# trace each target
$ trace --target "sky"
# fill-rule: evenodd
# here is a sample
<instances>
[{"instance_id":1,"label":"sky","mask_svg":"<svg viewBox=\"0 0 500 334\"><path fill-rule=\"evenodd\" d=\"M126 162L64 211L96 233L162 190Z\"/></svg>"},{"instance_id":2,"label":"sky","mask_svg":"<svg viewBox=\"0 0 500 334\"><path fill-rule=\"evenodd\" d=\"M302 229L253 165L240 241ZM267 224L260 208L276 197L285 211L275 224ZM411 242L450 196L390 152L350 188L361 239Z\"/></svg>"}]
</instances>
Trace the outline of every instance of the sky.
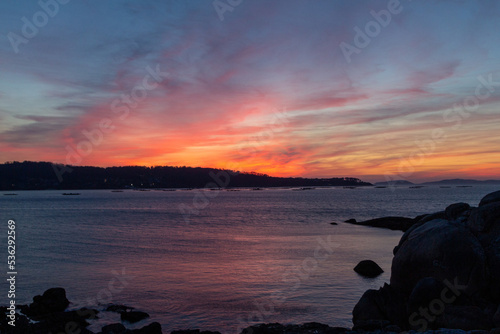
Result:
<instances>
[{"instance_id":1,"label":"sky","mask_svg":"<svg viewBox=\"0 0 500 334\"><path fill-rule=\"evenodd\" d=\"M92 166L157 165L214 167L280 176L322 177L358 177L367 181L395 180L427 181L451 178L500 179L500 1L335 1L275 0L155 1L25 0L0 2L0 161L47 161L64 164Z\"/></svg>"}]
</instances>

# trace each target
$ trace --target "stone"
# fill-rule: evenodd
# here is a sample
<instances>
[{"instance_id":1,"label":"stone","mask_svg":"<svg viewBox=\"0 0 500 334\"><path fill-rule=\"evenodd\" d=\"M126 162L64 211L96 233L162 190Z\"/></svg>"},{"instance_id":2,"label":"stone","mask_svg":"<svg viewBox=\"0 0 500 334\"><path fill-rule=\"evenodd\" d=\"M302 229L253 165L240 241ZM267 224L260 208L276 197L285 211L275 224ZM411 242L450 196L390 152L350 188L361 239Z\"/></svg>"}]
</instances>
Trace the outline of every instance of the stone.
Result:
<instances>
[{"instance_id":1,"label":"stone","mask_svg":"<svg viewBox=\"0 0 500 334\"><path fill-rule=\"evenodd\" d=\"M372 278L379 276L380 274L384 272L380 266L378 264L371 260L364 260L360 262L359 262L354 269L355 272L365 277Z\"/></svg>"},{"instance_id":2,"label":"stone","mask_svg":"<svg viewBox=\"0 0 500 334\"><path fill-rule=\"evenodd\" d=\"M406 241L402 243L393 259L391 277L390 281L392 286L408 297L418 281L426 277L433 277L443 282L464 286L464 292L470 296L483 292L485 288L483 283L489 279L486 267L486 256L482 247L477 238L466 227L444 220L432 220L416 228L408 235Z\"/></svg>"},{"instance_id":3,"label":"stone","mask_svg":"<svg viewBox=\"0 0 500 334\"><path fill-rule=\"evenodd\" d=\"M457 220L459 218L470 209L470 205L466 203L456 203L449 206L445 209L445 214L447 219L451 221Z\"/></svg>"},{"instance_id":4,"label":"stone","mask_svg":"<svg viewBox=\"0 0 500 334\"><path fill-rule=\"evenodd\" d=\"M493 192L489 194L482 198L479 204L479 207L481 207L488 204L498 202L500 202L500 189L499 191Z\"/></svg>"}]
</instances>

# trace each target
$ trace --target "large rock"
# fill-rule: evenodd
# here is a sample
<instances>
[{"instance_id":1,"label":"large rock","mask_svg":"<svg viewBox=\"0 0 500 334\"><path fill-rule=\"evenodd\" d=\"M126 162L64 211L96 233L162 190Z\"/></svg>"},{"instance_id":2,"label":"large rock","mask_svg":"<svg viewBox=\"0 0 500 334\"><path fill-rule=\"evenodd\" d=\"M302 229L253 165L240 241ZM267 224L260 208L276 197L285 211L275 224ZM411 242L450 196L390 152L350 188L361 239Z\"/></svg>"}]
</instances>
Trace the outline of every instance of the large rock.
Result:
<instances>
[{"instance_id":1,"label":"large rock","mask_svg":"<svg viewBox=\"0 0 500 334\"><path fill-rule=\"evenodd\" d=\"M386 228L393 230L398 230L405 231L409 229L417 221L412 218L402 217L394 217L385 217L379 218L358 222L352 218L346 222L357 225L369 226L373 227Z\"/></svg>"},{"instance_id":2,"label":"large rock","mask_svg":"<svg viewBox=\"0 0 500 334\"><path fill-rule=\"evenodd\" d=\"M415 229L408 235L406 240L400 247L393 259L391 278L391 286L409 296L418 281L426 277L433 277L441 281L447 280L451 282L458 281L458 283L466 286L466 293L471 296L484 291L484 283L488 278L486 267L486 258L482 246L474 235L463 226L444 220L433 220L422 225Z\"/></svg>"},{"instance_id":3,"label":"large rock","mask_svg":"<svg viewBox=\"0 0 500 334\"><path fill-rule=\"evenodd\" d=\"M378 264L371 260L363 260L356 265L354 269L355 272L365 277L372 278L379 276L380 274L384 272L380 266Z\"/></svg>"},{"instance_id":4,"label":"large rock","mask_svg":"<svg viewBox=\"0 0 500 334\"><path fill-rule=\"evenodd\" d=\"M52 313L57 312L62 312L68 307L69 303L68 299L66 297L66 291L62 288L52 288L45 291L42 296L38 295L33 298L33 302L24 311L25 314L30 317L37 316L41 316Z\"/></svg>"},{"instance_id":5,"label":"large rock","mask_svg":"<svg viewBox=\"0 0 500 334\"><path fill-rule=\"evenodd\" d=\"M466 203L456 203L449 206L445 209L445 214L447 219L451 221L459 220L462 216L470 210L470 205Z\"/></svg>"},{"instance_id":6,"label":"large rock","mask_svg":"<svg viewBox=\"0 0 500 334\"><path fill-rule=\"evenodd\" d=\"M353 323L357 329L364 330L372 330L381 329L389 324L393 324L405 329L407 325L407 315L405 301L402 295L390 286L384 283L384 286L378 290L367 290L353 309Z\"/></svg>"},{"instance_id":7,"label":"large rock","mask_svg":"<svg viewBox=\"0 0 500 334\"><path fill-rule=\"evenodd\" d=\"M496 191L496 192L491 193L482 198L479 204L479 207L481 207L488 204L496 202L500 202L500 191Z\"/></svg>"},{"instance_id":8,"label":"large rock","mask_svg":"<svg viewBox=\"0 0 500 334\"><path fill-rule=\"evenodd\" d=\"M496 225L500 225L500 202L497 202L486 204L478 208L474 208L471 212L469 217L467 221L467 225L473 232L477 234L482 233L487 233L492 228Z\"/></svg>"}]
</instances>

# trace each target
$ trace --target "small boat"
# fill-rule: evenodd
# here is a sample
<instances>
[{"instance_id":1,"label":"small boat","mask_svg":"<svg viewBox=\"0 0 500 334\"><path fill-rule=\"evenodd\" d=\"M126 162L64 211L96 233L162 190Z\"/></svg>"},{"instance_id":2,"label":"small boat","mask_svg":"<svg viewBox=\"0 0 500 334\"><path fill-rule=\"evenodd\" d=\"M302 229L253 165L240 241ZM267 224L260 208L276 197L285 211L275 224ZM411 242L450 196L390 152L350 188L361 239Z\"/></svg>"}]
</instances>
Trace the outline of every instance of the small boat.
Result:
<instances>
[{"instance_id":1,"label":"small boat","mask_svg":"<svg viewBox=\"0 0 500 334\"><path fill-rule=\"evenodd\" d=\"M61 195L70 196L80 195L80 193L64 193Z\"/></svg>"}]
</instances>

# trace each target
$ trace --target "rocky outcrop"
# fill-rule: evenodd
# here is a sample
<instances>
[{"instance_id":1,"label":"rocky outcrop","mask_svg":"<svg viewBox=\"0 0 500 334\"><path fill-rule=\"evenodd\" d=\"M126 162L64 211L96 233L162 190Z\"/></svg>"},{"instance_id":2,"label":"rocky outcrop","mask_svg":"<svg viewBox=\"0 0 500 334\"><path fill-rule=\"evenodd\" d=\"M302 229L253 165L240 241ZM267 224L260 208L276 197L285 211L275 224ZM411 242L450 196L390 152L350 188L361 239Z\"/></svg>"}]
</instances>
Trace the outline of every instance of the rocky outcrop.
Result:
<instances>
[{"instance_id":1,"label":"rocky outcrop","mask_svg":"<svg viewBox=\"0 0 500 334\"><path fill-rule=\"evenodd\" d=\"M360 262L359 262L354 269L355 272L365 277L372 278L379 276L380 274L384 272L383 270L378 264L371 260L364 260Z\"/></svg>"},{"instance_id":2,"label":"rocky outcrop","mask_svg":"<svg viewBox=\"0 0 500 334\"><path fill-rule=\"evenodd\" d=\"M391 271L390 285L386 285L378 290L367 290L353 310L353 322L356 329L372 330L376 327L381 330L389 326L397 326L403 330L423 330L443 328L469 330L489 330L500 325L500 191L484 196L478 207L471 207L465 203L452 204L443 211L434 214L418 216L416 221L405 233L395 248Z\"/></svg>"},{"instance_id":3,"label":"rocky outcrop","mask_svg":"<svg viewBox=\"0 0 500 334\"><path fill-rule=\"evenodd\" d=\"M20 305L16 308L20 309L21 314L15 314L15 319L14 326L8 322L13 320L9 317L11 311L6 307L0 307L0 334L33 334L66 333L94 334L86 328L90 325L88 321L98 318L98 311L94 309L85 308L69 311L65 311L69 304L64 288L51 288L44 292L42 296L38 295L33 298L33 303L26 305ZM161 324L154 322L141 328L132 330L128 329L122 324L112 324L103 327L101 334L161 334ZM147 313L134 311L126 312L132 308L121 305L110 305L105 312L120 312L124 314L127 321L132 322L138 321L148 317Z\"/></svg>"},{"instance_id":4,"label":"rocky outcrop","mask_svg":"<svg viewBox=\"0 0 500 334\"><path fill-rule=\"evenodd\" d=\"M350 219L345 222L357 225L376 227L381 228L387 228L393 230L397 230L406 231L413 225L417 222L415 218L399 217L385 217L381 218L378 218L359 222L354 219Z\"/></svg>"}]
</instances>

